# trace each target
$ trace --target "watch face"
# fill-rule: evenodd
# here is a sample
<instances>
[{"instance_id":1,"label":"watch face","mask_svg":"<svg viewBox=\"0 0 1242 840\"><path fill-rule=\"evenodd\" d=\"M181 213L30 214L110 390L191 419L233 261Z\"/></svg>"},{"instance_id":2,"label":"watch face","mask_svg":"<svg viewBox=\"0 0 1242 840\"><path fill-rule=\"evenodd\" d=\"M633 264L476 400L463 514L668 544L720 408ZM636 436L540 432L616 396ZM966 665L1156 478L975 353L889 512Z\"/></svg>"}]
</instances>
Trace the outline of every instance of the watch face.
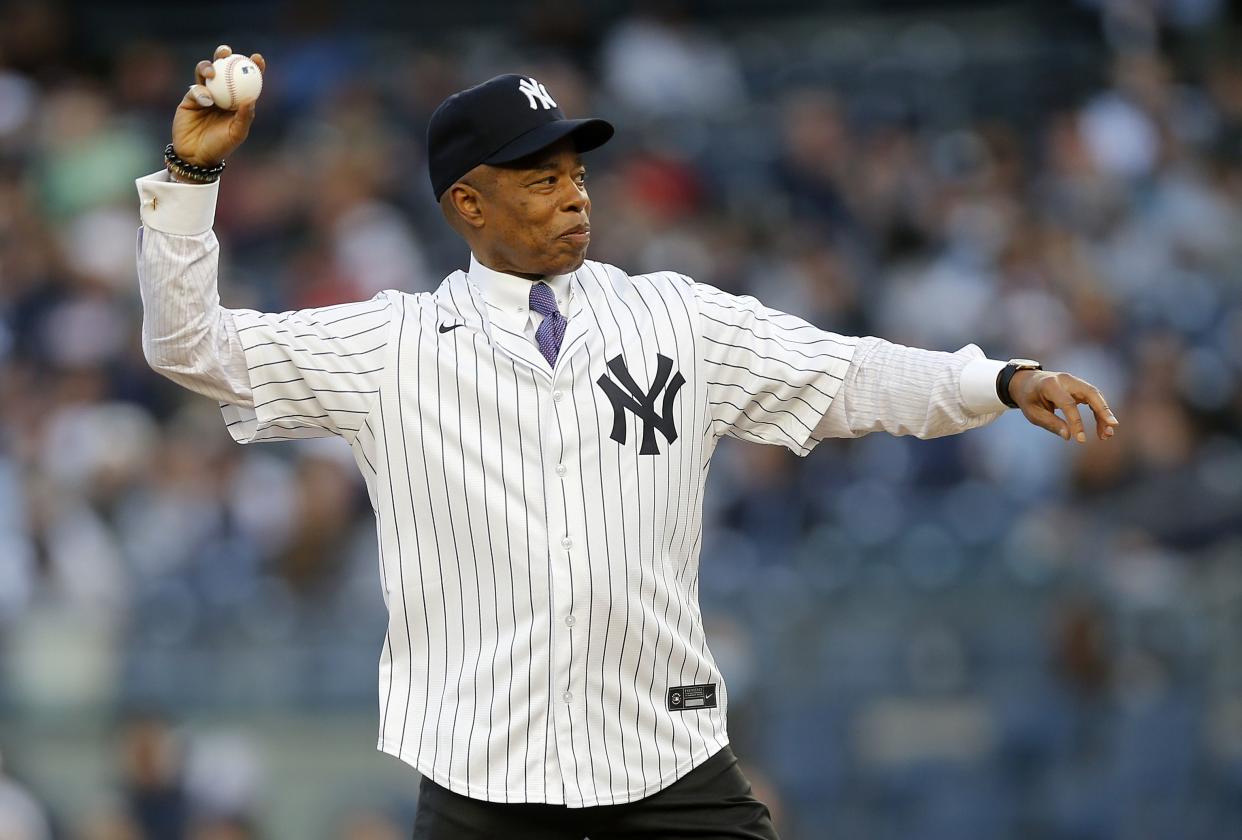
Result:
<instances>
[{"instance_id":1,"label":"watch face","mask_svg":"<svg viewBox=\"0 0 1242 840\"><path fill-rule=\"evenodd\" d=\"M1042 368L1041 363L1035 360L1029 359L1015 358L1009 360L1008 364L1013 365L1020 369L1037 369Z\"/></svg>"}]
</instances>

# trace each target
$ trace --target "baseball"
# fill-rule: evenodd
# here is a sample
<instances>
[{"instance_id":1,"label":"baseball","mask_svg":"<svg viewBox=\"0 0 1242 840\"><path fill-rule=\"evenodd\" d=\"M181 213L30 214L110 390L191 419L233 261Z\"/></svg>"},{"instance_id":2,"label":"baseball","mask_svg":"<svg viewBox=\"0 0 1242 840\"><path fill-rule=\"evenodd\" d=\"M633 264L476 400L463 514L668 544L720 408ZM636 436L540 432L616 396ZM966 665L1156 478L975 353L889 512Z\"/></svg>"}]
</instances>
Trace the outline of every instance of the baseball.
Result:
<instances>
[{"instance_id":1,"label":"baseball","mask_svg":"<svg viewBox=\"0 0 1242 840\"><path fill-rule=\"evenodd\" d=\"M213 61L215 75L211 78L206 79L206 86L214 101L215 105L224 110L236 110L239 106L254 101L259 97L262 87L262 74L258 66L247 56L239 54L233 54Z\"/></svg>"}]
</instances>

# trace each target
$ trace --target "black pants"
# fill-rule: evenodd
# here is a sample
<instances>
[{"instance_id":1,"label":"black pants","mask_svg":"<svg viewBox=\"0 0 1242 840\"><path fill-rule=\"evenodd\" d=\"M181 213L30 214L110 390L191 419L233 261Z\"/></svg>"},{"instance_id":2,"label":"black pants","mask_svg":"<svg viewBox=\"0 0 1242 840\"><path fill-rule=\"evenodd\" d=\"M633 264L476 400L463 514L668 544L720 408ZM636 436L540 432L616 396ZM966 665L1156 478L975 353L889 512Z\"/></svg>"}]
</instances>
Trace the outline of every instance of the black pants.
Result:
<instances>
[{"instance_id":1,"label":"black pants","mask_svg":"<svg viewBox=\"0 0 1242 840\"><path fill-rule=\"evenodd\" d=\"M752 796L750 784L742 773L728 745L698 767L668 787L648 797L627 804L577 808L548 804L492 803L463 796L423 778L413 834L414 840L584 840L677 840L681 838L757 840L778 840L767 807Z\"/></svg>"}]
</instances>

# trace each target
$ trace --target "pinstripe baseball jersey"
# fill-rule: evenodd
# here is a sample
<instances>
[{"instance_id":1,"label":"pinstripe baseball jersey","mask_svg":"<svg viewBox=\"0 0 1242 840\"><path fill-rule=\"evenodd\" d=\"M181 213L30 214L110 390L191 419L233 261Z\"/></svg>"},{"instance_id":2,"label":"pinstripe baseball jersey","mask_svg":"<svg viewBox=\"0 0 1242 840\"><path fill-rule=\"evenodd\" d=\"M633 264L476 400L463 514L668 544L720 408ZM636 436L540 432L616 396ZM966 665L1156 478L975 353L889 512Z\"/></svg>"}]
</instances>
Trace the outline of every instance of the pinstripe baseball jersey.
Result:
<instances>
[{"instance_id":1,"label":"pinstripe baseball jersey","mask_svg":"<svg viewBox=\"0 0 1242 840\"><path fill-rule=\"evenodd\" d=\"M339 434L351 446L377 518L379 573L389 618L379 663L379 747L456 793L491 801L563 803L577 807L624 803L655 793L727 744L728 689L708 647L698 600L704 487L713 450L722 436L779 445L805 456L823 437L857 435L876 429L932 436L983 424L1002 408L991 384L999 367L973 346L950 355L832 334L795 317L671 272L635 276L591 260L570 275L549 279L569 323L554 365L549 365L530 338L538 317L524 308L531 281L491 271L474 261L429 293L384 292L364 302L274 314L220 307L216 293L218 244L210 230L216 187L171 184L156 176L138 180L144 208L137 256L144 304L143 348L153 368L220 403L228 430L239 443Z\"/></svg>"}]
</instances>

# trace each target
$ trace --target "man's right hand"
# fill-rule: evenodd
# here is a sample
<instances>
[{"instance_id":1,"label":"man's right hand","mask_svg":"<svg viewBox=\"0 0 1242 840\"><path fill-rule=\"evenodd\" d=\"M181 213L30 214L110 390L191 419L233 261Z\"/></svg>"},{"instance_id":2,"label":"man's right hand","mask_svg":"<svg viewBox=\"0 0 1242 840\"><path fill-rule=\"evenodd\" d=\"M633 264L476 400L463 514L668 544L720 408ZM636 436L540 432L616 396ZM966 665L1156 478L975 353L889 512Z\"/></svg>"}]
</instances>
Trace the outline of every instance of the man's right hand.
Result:
<instances>
[{"instance_id":1,"label":"man's right hand","mask_svg":"<svg viewBox=\"0 0 1242 840\"><path fill-rule=\"evenodd\" d=\"M215 73L211 59L198 62L195 71L195 84L190 87L177 109L172 124L172 141L175 153L188 163L203 166L211 166L221 162L245 140L255 116L255 102L244 104L233 112L216 107L205 84L206 79L214 77ZM213 60L232 55L232 49L226 45L220 45L214 52ZM265 73L265 59L256 52L250 59Z\"/></svg>"}]
</instances>

